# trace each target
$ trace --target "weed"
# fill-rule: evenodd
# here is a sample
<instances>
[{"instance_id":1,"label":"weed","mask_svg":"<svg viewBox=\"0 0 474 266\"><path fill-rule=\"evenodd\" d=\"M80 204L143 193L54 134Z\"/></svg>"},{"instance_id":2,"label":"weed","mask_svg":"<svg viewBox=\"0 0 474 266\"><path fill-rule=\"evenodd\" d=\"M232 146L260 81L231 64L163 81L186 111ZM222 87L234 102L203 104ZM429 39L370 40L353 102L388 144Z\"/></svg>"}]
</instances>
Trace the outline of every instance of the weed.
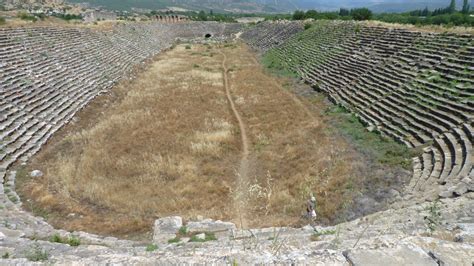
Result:
<instances>
[{"instance_id":1,"label":"weed","mask_svg":"<svg viewBox=\"0 0 474 266\"><path fill-rule=\"evenodd\" d=\"M312 24L311 23L307 23L304 25L304 29L306 30L311 28L312 26Z\"/></svg>"},{"instance_id":2,"label":"weed","mask_svg":"<svg viewBox=\"0 0 474 266\"><path fill-rule=\"evenodd\" d=\"M185 48L185 49L190 50L191 48L191 46L190 45L186 45Z\"/></svg>"},{"instance_id":3,"label":"weed","mask_svg":"<svg viewBox=\"0 0 474 266\"><path fill-rule=\"evenodd\" d=\"M208 232L205 233L205 238L203 239L198 238L197 235L197 234L192 236L190 240L190 242L204 242L217 240L217 239L214 233Z\"/></svg>"},{"instance_id":4,"label":"weed","mask_svg":"<svg viewBox=\"0 0 474 266\"><path fill-rule=\"evenodd\" d=\"M9 252L5 252L2 256L1 258L4 259L8 259L10 256Z\"/></svg>"},{"instance_id":5,"label":"weed","mask_svg":"<svg viewBox=\"0 0 474 266\"><path fill-rule=\"evenodd\" d=\"M67 240L67 244L69 244L71 246L76 247L74 246L79 246L81 243L79 238L74 236L72 236Z\"/></svg>"},{"instance_id":6,"label":"weed","mask_svg":"<svg viewBox=\"0 0 474 266\"><path fill-rule=\"evenodd\" d=\"M439 204L439 200L435 200L437 201L432 202L432 204L428 206L425 210L428 211L428 215L424 217L425 223L426 226L430 234L431 234L437 229L440 224L441 216L440 208Z\"/></svg>"},{"instance_id":7,"label":"weed","mask_svg":"<svg viewBox=\"0 0 474 266\"><path fill-rule=\"evenodd\" d=\"M79 246L81 243L79 238L74 236L68 237L70 238L66 237L62 238L59 234L55 234L50 238L50 242L59 243L68 244L71 246Z\"/></svg>"},{"instance_id":8,"label":"weed","mask_svg":"<svg viewBox=\"0 0 474 266\"><path fill-rule=\"evenodd\" d=\"M26 252L25 257L30 261L36 262L48 260L49 256L49 253L45 250L37 243L34 243Z\"/></svg>"},{"instance_id":9,"label":"weed","mask_svg":"<svg viewBox=\"0 0 474 266\"><path fill-rule=\"evenodd\" d=\"M6 19L4 17L0 17L0 25L2 25L6 23Z\"/></svg>"},{"instance_id":10,"label":"weed","mask_svg":"<svg viewBox=\"0 0 474 266\"><path fill-rule=\"evenodd\" d=\"M6 196L8 197L8 199L13 203L15 204L19 202L19 199L15 196L10 194Z\"/></svg>"},{"instance_id":11,"label":"weed","mask_svg":"<svg viewBox=\"0 0 474 266\"><path fill-rule=\"evenodd\" d=\"M168 242L168 243L172 244L170 243L177 243L181 241L180 237L174 237L176 238L169 239Z\"/></svg>"},{"instance_id":12,"label":"weed","mask_svg":"<svg viewBox=\"0 0 474 266\"><path fill-rule=\"evenodd\" d=\"M193 64L193 68L198 68L201 67L197 64Z\"/></svg>"},{"instance_id":13,"label":"weed","mask_svg":"<svg viewBox=\"0 0 474 266\"><path fill-rule=\"evenodd\" d=\"M326 114L333 118L332 121L337 128L356 145L357 148L374 156L380 163L391 166L401 166L405 169L411 169L412 158L418 155L419 151L414 149L410 149L403 144L397 142L390 138L384 137L378 131L368 132L365 127L356 116L347 112L344 107L338 106L327 109Z\"/></svg>"},{"instance_id":14,"label":"weed","mask_svg":"<svg viewBox=\"0 0 474 266\"><path fill-rule=\"evenodd\" d=\"M152 252L158 249L158 246L155 244L149 244L148 246L147 244L146 251L148 252Z\"/></svg>"},{"instance_id":15,"label":"weed","mask_svg":"<svg viewBox=\"0 0 474 266\"><path fill-rule=\"evenodd\" d=\"M186 226L181 226L178 232L179 234L184 236L185 235L188 233L188 230Z\"/></svg>"},{"instance_id":16,"label":"weed","mask_svg":"<svg viewBox=\"0 0 474 266\"><path fill-rule=\"evenodd\" d=\"M63 240L59 234L55 234L50 238L50 242L59 243L63 243Z\"/></svg>"},{"instance_id":17,"label":"weed","mask_svg":"<svg viewBox=\"0 0 474 266\"><path fill-rule=\"evenodd\" d=\"M284 62L277 56L276 52L272 51L269 51L264 55L262 59L262 63L270 72L271 73L278 76L287 77L291 77L293 78L297 77L297 74L286 66Z\"/></svg>"},{"instance_id":18,"label":"weed","mask_svg":"<svg viewBox=\"0 0 474 266\"><path fill-rule=\"evenodd\" d=\"M37 21L37 18L36 17L25 12L21 12L16 16L19 18L23 20L35 22Z\"/></svg>"}]
</instances>

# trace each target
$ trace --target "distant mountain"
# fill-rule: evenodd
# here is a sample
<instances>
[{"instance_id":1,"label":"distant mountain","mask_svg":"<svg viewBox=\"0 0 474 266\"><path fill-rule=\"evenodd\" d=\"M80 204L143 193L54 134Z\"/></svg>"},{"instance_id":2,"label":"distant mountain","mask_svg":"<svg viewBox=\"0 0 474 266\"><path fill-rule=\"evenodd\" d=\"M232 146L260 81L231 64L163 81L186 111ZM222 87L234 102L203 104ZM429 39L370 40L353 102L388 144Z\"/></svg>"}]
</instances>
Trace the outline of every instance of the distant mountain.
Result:
<instances>
[{"instance_id":1,"label":"distant mountain","mask_svg":"<svg viewBox=\"0 0 474 266\"><path fill-rule=\"evenodd\" d=\"M367 7L376 12L400 12L418 9L421 9L427 6L431 9L449 6L450 0L67 0L72 3L88 3L94 6L101 6L108 9L121 10L131 10L132 8L151 9L149 10L176 7L192 10L213 10L217 12L250 12L254 13L263 12L290 12L299 9L303 10L314 9L325 11L332 10L337 10L341 7L349 8L360 7ZM462 4L462 0L456 0L459 8Z\"/></svg>"}]
</instances>

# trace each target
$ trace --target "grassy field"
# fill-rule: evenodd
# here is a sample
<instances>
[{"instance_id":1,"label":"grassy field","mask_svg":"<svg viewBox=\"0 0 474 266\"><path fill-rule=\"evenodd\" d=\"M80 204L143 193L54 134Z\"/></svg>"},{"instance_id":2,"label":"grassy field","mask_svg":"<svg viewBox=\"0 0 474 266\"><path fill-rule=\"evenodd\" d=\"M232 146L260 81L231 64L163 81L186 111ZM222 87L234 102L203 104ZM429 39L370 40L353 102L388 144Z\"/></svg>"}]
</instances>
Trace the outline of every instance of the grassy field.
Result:
<instances>
[{"instance_id":1,"label":"grassy field","mask_svg":"<svg viewBox=\"0 0 474 266\"><path fill-rule=\"evenodd\" d=\"M246 46L238 44L221 46L184 44L162 54L133 80L122 82L109 93L98 98L78 115L76 121L61 130L21 173L18 178L20 194L31 200L24 205L32 211L47 218L53 225L70 230L81 230L124 237L132 237L149 231L156 217L180 215L189 220L199 215L216 219L231 220L244 227L263 226L300 225L305 203L311 194L317 195L320 222L328 223L337 219L361 191L366 180L362 175L366 160L346 138L329 130L328 115L324 112L329 106L321 97L310 100L298 97L286 90L292 81L288 78L272 76L260 65ZM247 179L239 181L238 170L242 146L239 127L229 106L223 85L222 58L221 52L226 53L230 90L233 100L246 128L249 141L249 166ZM46 174L42 179L28 179L27 172L37 168Z\"/></svg>"}]
</instances>

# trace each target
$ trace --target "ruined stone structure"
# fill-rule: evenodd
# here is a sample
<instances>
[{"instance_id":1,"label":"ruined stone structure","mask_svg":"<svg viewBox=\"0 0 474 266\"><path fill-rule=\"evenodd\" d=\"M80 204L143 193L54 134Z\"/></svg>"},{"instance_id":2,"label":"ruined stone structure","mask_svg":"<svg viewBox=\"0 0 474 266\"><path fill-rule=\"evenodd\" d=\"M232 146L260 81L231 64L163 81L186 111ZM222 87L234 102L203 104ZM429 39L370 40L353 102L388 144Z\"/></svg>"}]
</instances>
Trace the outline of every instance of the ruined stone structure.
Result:
<instances>
[{"instance_id":1,"label":"ruined stone structure","mask_svg":"<svg viewBox=\"0 0 474 266\"><path fill-rule=\"evenodd\" d=\"M105 92L121 79L128 76L133 68L172 45L176 38L203 38L207 33L217 38L225 38L242 30L241 25L212 23L153 23L118 24L109 30L96 30L84 28L32 27L4 28L0 30L0 265L27 265L43 258L43 264L85 265L110 263L143 265L208 263L221 264L269 264L274 263L328 265L472 265L474 256L473 131L474 107L474 56L473 39L471 35L437 34L373 26L351 22L318 22L306 31L301 23L261 23L240 35L255 49L272 53L315 88L324 92L334 101L356 114L371 129L398 140L409 146L423 149L423 155L414 159L414 175L402 198L387 210L332 227L276 228L242 230L229 223L207 220L187 222L188 230L215 232L217 240L204 243L189 242L167 243L166 239L173 236L183 223L178 216L155 222L154 246L132 241L54 229L42 219L22 210L22 203L15 191L15 172L12 165L28 161L54 133L71 120L76 113L98 95ZM53 235L81 240L79 246L51 241ZM431 221L438 221L436 232L427 232ZM440 201L434 206L431 200L440 197Z\"/></svg>"},{"instance_id":2,"label":"ruined stone structure","mask_svg":"<svg viewBox=\"0 0 474 266\"><path fill-rule=\"evenodd\" d=\"M474 190L473 146L474 104L474 44L472 35L427 33L412 30L373 26L352 22L318 22L309 29L300 34L296 34L297 23L280 24L264 23L241 36L253 47L264 52L275 46L271 52L282 61L288 69L296 73L315 88L328 94L330 99L357 115L368 127L405 144L409 147L423 149L422 156L414 158L414 175L411 182L406 189L406 198L433 199L439 197L455 197Z\"/></svg>"}]
</instances>

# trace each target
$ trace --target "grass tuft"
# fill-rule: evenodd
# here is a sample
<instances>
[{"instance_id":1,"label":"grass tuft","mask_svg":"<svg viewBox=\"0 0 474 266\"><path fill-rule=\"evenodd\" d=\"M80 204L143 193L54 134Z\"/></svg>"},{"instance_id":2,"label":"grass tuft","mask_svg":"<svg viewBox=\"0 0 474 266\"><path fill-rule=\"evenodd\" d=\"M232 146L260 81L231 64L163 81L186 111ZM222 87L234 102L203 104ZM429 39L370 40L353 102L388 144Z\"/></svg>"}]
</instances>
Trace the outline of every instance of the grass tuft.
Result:
<instances>
[{"instance_id":1,"label":"grass tuft","mask_svg":"<svg viewBox=\"0 0 474 266\"><path fill-rule=\"evenodd\" d=\"M155 244L150 244L146 246L146 251L148 252L152 252L158 249L158 246Z\"/></svg>"}]
</instances>

